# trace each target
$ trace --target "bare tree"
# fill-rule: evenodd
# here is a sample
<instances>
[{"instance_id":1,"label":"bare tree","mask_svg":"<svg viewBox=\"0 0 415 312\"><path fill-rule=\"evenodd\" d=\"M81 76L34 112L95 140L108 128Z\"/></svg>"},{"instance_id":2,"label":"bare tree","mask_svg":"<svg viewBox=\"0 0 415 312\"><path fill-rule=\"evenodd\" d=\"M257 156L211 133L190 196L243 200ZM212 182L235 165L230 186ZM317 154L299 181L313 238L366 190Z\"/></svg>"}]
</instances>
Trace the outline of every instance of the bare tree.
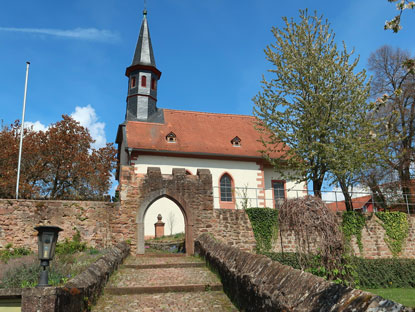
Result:
<instances>
[{"instance_id":1,"label":"bare tree","mask_svg":"<svg viewBox=\"0 0 415 312\"><path fill-rule=\"evenodd\" d=\"M175 222L175 215L173 211L170 211L167 218L167 223L170 231L170 235L172 235L173 229Z\"/></svg>"},{"instance_id":2,"label":"bare tree","mask_svg":"<svg viewBox=\"0 0 415 312\"><path fill-rule=\"evenodd\" d=\"M377 112L375 117L379 119L383 124L379 135L389 142L386 151L385 164L394 171L396 172L399 178L403 194L411 194L411 164L414 160L415 142L415 73L407 70L403 64L411 59L409 53L398 48L395 49L389 46L383 46L371 54L368 63L369 70L373 73L372 86L371 92L373 97L377 99ZM410 198L413 203L415 198Z\"/></svg>"}]
</instances>

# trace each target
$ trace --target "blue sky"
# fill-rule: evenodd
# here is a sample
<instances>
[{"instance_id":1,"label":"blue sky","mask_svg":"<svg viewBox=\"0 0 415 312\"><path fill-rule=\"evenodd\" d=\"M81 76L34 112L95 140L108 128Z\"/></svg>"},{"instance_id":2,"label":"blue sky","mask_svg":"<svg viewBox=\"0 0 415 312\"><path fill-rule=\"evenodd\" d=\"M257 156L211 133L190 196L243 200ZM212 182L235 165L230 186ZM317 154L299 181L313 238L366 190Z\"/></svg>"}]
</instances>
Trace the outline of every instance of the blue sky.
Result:
<instances>
[{"instance_id":1,"label":"blue sky","mask_svg":"<svg viewBox=\"0 0 415 312\"><path fill-rule=\"evenodd\" d=\"M391 19L396 13L394 5L382 0L313 1L309 0L286 1L264 0L148 0L148 18L157 67L163 72L158 87L158 107L166 108L224 113L252 114L252 99L260 89L261 76L271 67L264 57L264 48L274 40L270 30L272 26L282 26L282 16L298 18L298 9L315 10L329 20L339 43L343 41L360 56L359 68L365 68L370 53L386 43L415 53L415 40L411 29L415 29L415 12L409 11L404 13L401 31L397 34L383 30L385 19ZM98 145L114 141L118 124L124 120L127 79L124 75L125 69L131 63L142 18L143 1L120 0L99 0L43 1L22 0L17 2L3 1L0 13L0 120L8 124L21 117L26 61L31 62L27 103L26 120L44 126L59 120L62 114L71 114L91 129Z\"/></svg>"}]
</instances>

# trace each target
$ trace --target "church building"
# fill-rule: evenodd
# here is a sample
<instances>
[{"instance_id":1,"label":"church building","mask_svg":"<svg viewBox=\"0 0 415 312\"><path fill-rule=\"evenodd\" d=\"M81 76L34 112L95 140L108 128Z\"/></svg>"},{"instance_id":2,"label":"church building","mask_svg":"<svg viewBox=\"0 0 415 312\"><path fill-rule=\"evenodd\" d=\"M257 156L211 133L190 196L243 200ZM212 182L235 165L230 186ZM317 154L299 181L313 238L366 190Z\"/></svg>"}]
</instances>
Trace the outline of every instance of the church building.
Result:
<instances>
[{"instance_id":1,"label":"church building","mask_svg":"<svg viewBox=\"0 0 415 312\"><path fill-rule=\"evenodd\" d=\"M255 117L251 116L188 111L159 108L157 101L158 82L161 77L161 71L157 68L149 31L146 11L144 11L143 19L135 52L132 63L126 70L128 81L128 89L125 121L119 125L116 140L118 147L118 158L117 181L119 177L120 166L135 166L135 174L145 174L148 167L160 167L162 174L172 174L172 168L185 168L188 175L195 175L198 168L208 168L212 174L214 207L218 209L240 209L246 207L275 207L286 197L303 196L306 189L306 183L297 184L293 181L284 180L261 156L260 151L263 147L260 138L260 134L255 128Z\"/></svg>"}]
</instances>

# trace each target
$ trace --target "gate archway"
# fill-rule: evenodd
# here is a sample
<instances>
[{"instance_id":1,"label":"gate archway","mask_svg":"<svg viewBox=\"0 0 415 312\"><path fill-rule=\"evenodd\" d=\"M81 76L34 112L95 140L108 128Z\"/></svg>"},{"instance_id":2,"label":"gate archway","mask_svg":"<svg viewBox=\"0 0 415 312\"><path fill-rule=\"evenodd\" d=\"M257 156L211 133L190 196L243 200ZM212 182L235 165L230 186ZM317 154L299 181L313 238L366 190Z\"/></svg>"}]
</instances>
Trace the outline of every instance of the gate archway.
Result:
<instances>
[{"instance_id":1,"label":"gate archway","mask_svg":"<svg viewBox=\"0 0 415 312\"><path fill-rule=\"evenodd\" d=\"M177 194L173 196L168 194L166 189L162 189L148 194L147 198L142 202L138 209L136 221L137 225L137 254L145 254L145 245L144 238L145 234L144 227L144 220L146 212L153 203L162 198L167 198L175 203L180 209L182 213L184 218L185 228L185 240L186 254L190 255L194 253L194 236L193 229L194 223L192 214L186 206L185 202L181 196Z\"/></svg>"},{"instance_id":2,"label":"gate archway","mask_svg":"<svg viewBox=\"0 0 415 312\"><path fill-rule=\"evenodd\" d=\"M114 222L115 231L121 232L124 238L131 240L132 251L138 254L143 254L145 250L144 239L144 219L146 212L151 205L153 203L159 199L165 197L174 202L180 209L183 215L185 224L186 254L190 255L194 253L194 238L202 233L211 230L214 224L213 203L212 178L209 170L205 169L198 169L196 175L187 175L185 168L172 168L172 174L161 174L160 167L147 167L147 174L137 174L134 169L134 166L122 166L120 177L120 201L121 203L117 212L120 217L120 222ZM133 227L134 222L136 226Z\"/></svg>"}]
</instances>

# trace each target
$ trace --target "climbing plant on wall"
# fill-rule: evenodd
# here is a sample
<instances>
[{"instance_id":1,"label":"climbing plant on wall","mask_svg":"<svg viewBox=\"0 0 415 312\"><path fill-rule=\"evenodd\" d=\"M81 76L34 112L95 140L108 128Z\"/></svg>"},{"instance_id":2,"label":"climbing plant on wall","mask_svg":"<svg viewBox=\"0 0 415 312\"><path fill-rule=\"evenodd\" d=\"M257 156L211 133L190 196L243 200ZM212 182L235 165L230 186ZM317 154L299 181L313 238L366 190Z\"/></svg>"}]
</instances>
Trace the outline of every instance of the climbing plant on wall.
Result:
<instances>
[{"instance_id":1,"label":"climbing plant on wall","mask_svg":"<svg viewBox=\"0 0 415 312\"><path fill-rule=\"evenodd\" d=\"M272 246L272 241L274 237L276 237L278 230L278 211L274 209L268 208L249 208L245 210L250 220L253 230L257 245L256 248L258 252L269 251Z\"/></svg>"},{"instance_id":2,"label":"climbing plant on wall","mask_svg":"<svg viewBox=\"0 0 415 312\"><path fill-rule=\"evenodd\" d=\"M408 220L406 214L401 212L377 212L376 215L382 222L379 222L386 232L386 236L384 239L394 257L398 256L398 254L402 251L403 245L408 234L409 226Z\"/></svg>"},{"instance_id":3,"label":"climbing plant on wall","mask_svg":"<svg viewBox=\"0 0 415 312\"><path fill-rule=\"evenodd\" d=\"M359 213L351 211L348 211L343 213L342 217L342 221L341 228L348 246L350 249L350 244L352 236L355 236L361 254L363 250L362 237L362 230L366 223L366 219L365 216Z\"/></svg>"}]
</instances>

